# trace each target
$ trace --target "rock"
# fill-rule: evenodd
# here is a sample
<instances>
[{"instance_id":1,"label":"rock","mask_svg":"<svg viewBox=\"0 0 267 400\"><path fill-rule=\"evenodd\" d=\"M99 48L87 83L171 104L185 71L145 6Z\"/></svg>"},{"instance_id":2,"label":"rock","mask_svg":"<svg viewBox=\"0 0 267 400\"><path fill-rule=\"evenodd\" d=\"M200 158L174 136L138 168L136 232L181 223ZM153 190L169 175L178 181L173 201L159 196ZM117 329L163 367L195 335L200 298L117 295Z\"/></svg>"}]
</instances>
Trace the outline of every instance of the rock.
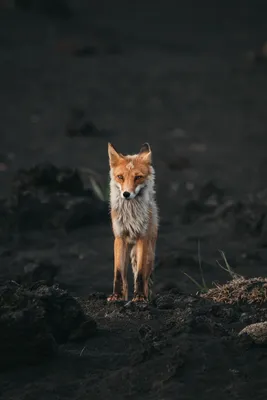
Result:
<instances>
[{"instance_id":1,"label":"rock","mask_svg":"<svg viewBox=\"0 0 267 400\"><path fill-rule=\"evenodd\" d=\"M4 369L24 364L24 365L42 362L45 359L56 355L58 344L64 343L70 340L80 340L85 339L92 335L96 330L96 322L89 317L85 315L79 303L65 291L55 286L49 287L40 283L31 288L27 288L13 281L0 285L0 370Z\"/></svg>"},{"instance_id":2,"label":"rock","mask_svg":"<svg viewBox=\"0 0 267 400\"><path fill-rule=\"evenodd\" d=\"M249 336L252 340L254 343L262 345L267 345L267 322L258 322L260 323L255 323L247 326L239 332L239 336Z\"/></svg>"}]
</instances>

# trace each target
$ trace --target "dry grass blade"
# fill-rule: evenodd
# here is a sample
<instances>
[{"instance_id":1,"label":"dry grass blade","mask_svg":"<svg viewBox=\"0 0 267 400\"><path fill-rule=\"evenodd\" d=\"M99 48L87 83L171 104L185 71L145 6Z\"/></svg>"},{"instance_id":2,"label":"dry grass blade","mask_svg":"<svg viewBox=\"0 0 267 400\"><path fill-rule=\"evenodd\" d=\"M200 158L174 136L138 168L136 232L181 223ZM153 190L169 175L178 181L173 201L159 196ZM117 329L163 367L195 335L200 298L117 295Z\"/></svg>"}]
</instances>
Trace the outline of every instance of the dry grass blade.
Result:
<instances>
[{"instance_id":1,"label":"dry grass blade","mask_svg":"<svg viewBox=\"0 0 267 400\"><path fill-rule=\"evenodd\" d=\"M81 351L80 353L80 357L81 357L86 349L86 346L84 346Z\"/></svg>"},{"instance_id":2,"label":"dry grass blade","mask_svg":"<svg viewBox=\"0 0 267 400\"><path fill-rule=\"evenodd\" d=\"M98 184L96 180L93 176L89 176L90 181L92 186L92 188L94 192L99 199L104 202L105 200L105 195L102 188L101 188L100 184Z\"/></svg>"},{"instance_id":3,"label":"dry grass blade","mask_svg":"<svg viewBox=\"0 0 267 400\"><path fill-rule=\"evenodd\" d=\"M202 262L200 248L200 242L198 239L198 258L199 266L201 277L202 285L193 278L193 277L188 274L184 272L183 273L199 288L202 293L208 291L208 288L205 280L203 271L202 266Z\"/></svg>"},{"instance_id":4,"label":"dry grass blade","mask_svg":"<svg viewBox=\"0 0 267 400\"><path fill-rule=\"evenodd\" d=\"M219 250L220 253L223 258L224 261L228 272L230 273L228 274L233 274L233 272L226 258L225 253L221 250Z\"/></svg>"},{"instance_id":5,"label":"dry grass blade","mask_svg":"<svg viewBox=\"0 0 267 400\"><path fill-rule=\"evenodd\" d=\"M220 268L227 272L233 279L240 278L241 276L233 271L230 266L228 262L224 252L221 250L219 250L220 253L222 257L225 264L225 266L223 266L217 259L216 262Z\"/></svg>"},{"instance_id":6,"label":"dry grass blade","mask_svg":"<svg viewBox=\"0 0 267 400\"><path fill-rule=\"evenodd\" d=\"M109 193L108 188L108 184L106 185L101 184L101 175L95 171L89 168L81 167L79 169L87 178L88 176L93 191L94 193L100 201L107 202L108 200Z\"/></svg>"},{"instance_id":7,"label":"dry grass blade","mask_svg":"<svg viewBox=\"0 0 267 400\"><path fill-rule=\"evenodd\" d=\"M205 281L204 274L202 268L202 262L200 250L200 242L198 239L198 256L199 266L201 274L202 280L202 284L205 289L207 289L207 286Z\"/></svg>"},{"instance_id":8,"label":"dry grass blade","mask_svg":"<svg viewBox=\"0 0 267 400\"><path fill-rule=\"evenodd\" d=\"M206 287L203 286L198 282L191 276L185 272L183 270L183 274L187 276L200 290L201 292L205 292L207 291Z\"/></svg>"}]
</instances>

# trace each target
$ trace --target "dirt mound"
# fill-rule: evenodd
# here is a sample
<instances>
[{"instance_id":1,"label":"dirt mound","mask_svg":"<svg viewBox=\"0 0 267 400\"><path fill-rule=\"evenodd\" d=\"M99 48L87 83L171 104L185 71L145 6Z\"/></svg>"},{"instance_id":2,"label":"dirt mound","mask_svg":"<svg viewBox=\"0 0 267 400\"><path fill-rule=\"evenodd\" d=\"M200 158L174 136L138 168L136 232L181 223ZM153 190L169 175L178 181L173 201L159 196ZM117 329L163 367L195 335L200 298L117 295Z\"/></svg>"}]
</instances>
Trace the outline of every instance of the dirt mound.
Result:
<instances>
[{"instance_id":1,"label":"dirt mound","mask_svg":"<svg viewBox=\"0 0 267 400\"><path fill-rule=\"evenodd\" d=\"M218 221L222 220L229 225L231 231L239 236L249 235L252 237L258 237L263 236L266 240L266 226L267 204L267 197L266 190L260 191L253 195L248 195L241 199L235 199L228 195L228 197L222 188L217 187L211 180L204 185L194 189L190 199L185 201L180 221L184 224L189 224L197 220L204 222Z\"/></svg>"},{"instance_id":2,"label":"dirt mound","mask_svg":"<svg viewBox=\"0 0 267 400\"><path fill-rule=\"evenodd\" d=\"M40 283L35 283L31 288L22 286L13 281L10 281L0 287L0 351L1 355L0 366L1 370L22 364L40 363L43 359L51 357L57 353L58 345L69 340L78 340L88 338L96 329L95 321L84 313L78 302L66 292L55 286L48 287Z\"/></svg>"},{"instance_id":3,"label":"dirt mound","mask_svg":"<svg viewBox=\"0 0 267 400\"><path fill-rule=\"evenodd\" d=\"M247 303L250 304L254 303L259 304L267 304L267 279L259 277L257 278L245 279L244 277L240 277L229 282L223 285L216 285L216 287L209 290L208 292L201 295L204 298L212 300L215 302L233 304Z\"/></svg>"},{"instance_id":4,"label":"dirt mound","mask_svg":"<svg viewBox=\"0 0 267 400\"><path fill-rule=\"evenodd\" d=\"M2 233L18 230L55 229L63 229L70 230L91 224L100 223L108 221L108 207L106 202L102 201L95 195L93 190L85 187L78 171L67 168L58 168L51 164L41 164L27 170L19 170L16 175L13 182L13 195L8 199L2 199L0 206L0 220L3 226Z\"/></svg>"}]
</instances>

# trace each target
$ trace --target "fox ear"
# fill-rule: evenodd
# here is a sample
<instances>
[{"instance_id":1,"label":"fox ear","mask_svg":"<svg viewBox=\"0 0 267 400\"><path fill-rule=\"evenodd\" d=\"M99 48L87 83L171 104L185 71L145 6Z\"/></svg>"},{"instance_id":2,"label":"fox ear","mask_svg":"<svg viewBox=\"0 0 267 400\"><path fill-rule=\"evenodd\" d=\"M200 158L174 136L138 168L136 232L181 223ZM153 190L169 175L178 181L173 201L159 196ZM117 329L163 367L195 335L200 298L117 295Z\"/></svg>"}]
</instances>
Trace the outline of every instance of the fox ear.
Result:
<instances>
[{"instance_id":1,"label":"fox ear","mask_svg":"<svg viewBox=\"0 0 267 400\"><path fill-rule=\"evenodd\" d=\"M122 155L121 155L115 150L114 146L110 143L108 143L108 150L109 160L110 166L111 168L117 165L119 161L122 157Z\"/></svg>"},{"instance_id":2,"label":"fox ear","mask_svg":"<svg viewBox=\"0 0 267 400\"><path fill-rule=\"evenodd\" d=\"M141 157L143 161L145 161L149 163L149 165L152 161L152 154L151 149L149 143L144 143L141 147L140 151L139 152L139 157Z\"/></svg>"}]
</instances>

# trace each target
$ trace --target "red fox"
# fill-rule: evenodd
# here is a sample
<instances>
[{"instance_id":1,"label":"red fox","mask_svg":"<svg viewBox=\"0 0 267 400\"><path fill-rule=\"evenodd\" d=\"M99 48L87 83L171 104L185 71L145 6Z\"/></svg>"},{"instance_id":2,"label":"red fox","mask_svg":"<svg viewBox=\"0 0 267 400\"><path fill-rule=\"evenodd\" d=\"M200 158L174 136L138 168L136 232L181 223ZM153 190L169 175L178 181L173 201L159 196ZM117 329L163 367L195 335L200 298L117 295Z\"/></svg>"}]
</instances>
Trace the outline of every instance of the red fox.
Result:
<instances>
[{"instance_id":1,"label":"red fox","mask_svg":"<svg viewBox=\"0 0 267 400\"><path fill-rule=\"evenodd\" d=\"M148 301L152 299L152 290L153 280L152 276L154 268L155 249L158 232L158 210L155 198L155 191L154 187L155 179L155 173L152 163L152 154L151 149L148 143L143 144L138 154L130 155L123 155L115 150L112 144L108 143L108 150L110 170L110 203L112 227L114 236L114 270L113 293L108 297L108 301L128 300L128 288L127 273L129 261L131 261L134 278L134 292L133 301Z\"/></svg>"}]
</instances>

